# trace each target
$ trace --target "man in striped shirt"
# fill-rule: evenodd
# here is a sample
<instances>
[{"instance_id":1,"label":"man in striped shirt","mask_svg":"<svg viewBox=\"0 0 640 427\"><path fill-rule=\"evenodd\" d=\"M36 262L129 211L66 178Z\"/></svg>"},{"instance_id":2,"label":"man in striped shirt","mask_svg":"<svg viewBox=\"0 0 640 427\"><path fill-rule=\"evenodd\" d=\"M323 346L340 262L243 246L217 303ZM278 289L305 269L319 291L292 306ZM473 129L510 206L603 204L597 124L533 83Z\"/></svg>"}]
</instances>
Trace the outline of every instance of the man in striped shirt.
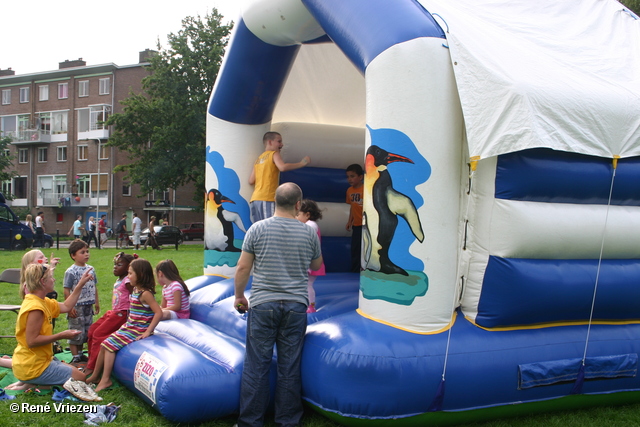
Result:
<instances>
[{"instance_id":1,"label":"man in striped shirt","mask_svg":"<svg viewBox=\"0 0 640 427\"><path fill-rule=\"evenodd\" d=\"M310 227L296 219L302 199L302 190L294 183L285 183L277 188L275 198L275 213L273 217L254 223L246 233L235 277L235 308L242 313L248 310L245 359L241 384L239 426L262 426L269 401L269 371L275 343L278 356L278 375L275 399L275 421L278 426L298 426L302 414L300 360L307 323L306 311L308 303L307 285L308 279L308 269L317 270L323 264L317 233ZM252 267L255 271L251 288L250 306L244 294Z\"/></svg>"}]
</instances>

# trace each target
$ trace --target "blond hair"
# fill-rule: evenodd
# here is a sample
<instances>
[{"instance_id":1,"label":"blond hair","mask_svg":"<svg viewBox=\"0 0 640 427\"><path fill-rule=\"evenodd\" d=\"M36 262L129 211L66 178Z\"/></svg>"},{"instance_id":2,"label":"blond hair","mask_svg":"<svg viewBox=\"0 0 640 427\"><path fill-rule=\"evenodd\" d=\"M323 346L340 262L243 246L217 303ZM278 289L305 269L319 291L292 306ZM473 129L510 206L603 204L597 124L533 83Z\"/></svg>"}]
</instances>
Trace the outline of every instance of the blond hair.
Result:
<instances>
[{"instance_id":1,"label":"blond hair","mask_svg":"<svg viewBox=\"0 0 640 427\"><path fill-rule=\"evenodd\" d=\"M25 275L26 268L30 265L34 263L35 259L41 254L44 259L44 254L39 249L33 249L23 255L21 263L20 280L20 287L19 291L21 299L24 299L25 293L25 288L24 288L26 280Z\"/></svg>"},{"instance_id":2,"label":"blond hair","mask_svg":"<svg viewBox=\"0 0 640 427\"><path fill-rule=\"evenodd\" d=\"M28 291L32 293L43 288L42 279L46 278L52 274L52 270L48 264L39 264L31 264L26 267L25 274L25 286Z\"/></svg>"}]
</instances>

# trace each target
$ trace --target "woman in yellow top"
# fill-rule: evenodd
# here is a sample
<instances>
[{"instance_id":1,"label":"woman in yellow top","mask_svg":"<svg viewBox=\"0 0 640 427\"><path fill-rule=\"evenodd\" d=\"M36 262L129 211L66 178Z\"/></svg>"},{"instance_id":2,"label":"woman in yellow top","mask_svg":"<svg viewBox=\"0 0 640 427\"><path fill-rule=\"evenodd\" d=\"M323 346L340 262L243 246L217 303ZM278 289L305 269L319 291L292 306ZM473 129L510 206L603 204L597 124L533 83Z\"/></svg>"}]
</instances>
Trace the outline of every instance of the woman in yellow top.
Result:
<instances>
[{"instance_id":1,"label":"woman in yellow top","mask_svg":"<svg viewBox=\"0 0 640 427\"><path fill-rule=\"evenodd\" d=\"M53 356L52 343L57 340L72 339L81 332L76 330L66 330L53 335L52 320L61 314L71 311L74 307L85 283L93 277L92 268L86 271L69 297L62 303L46 297L46 293L53 292L55 280L52 273L52 269L46 264L31 264L26 267L25 274L25 286L29 293L24 297L18 317L16 328L16 338L18 343L13 355L12 371L15 377L24 383L20 388L27 388L37 385L53 385L64 384L70 379L84 381L85 375L75 367L61 362Z\"/></svg>"}]
</instances>

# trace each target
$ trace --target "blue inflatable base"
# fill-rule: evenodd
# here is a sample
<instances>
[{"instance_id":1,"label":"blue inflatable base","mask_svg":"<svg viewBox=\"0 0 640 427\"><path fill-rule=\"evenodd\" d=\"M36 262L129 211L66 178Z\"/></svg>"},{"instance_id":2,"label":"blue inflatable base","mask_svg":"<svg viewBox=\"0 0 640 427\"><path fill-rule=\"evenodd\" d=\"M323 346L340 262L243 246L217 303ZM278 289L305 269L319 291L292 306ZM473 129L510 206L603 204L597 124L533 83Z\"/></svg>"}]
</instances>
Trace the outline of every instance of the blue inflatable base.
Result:
<instances>
[{"instance_id":1,"label":"blue inflatable base","mask_svg":"<svg viewBox=\"0 0 640 427\"><path fill-rule=\"evenodd\" d=\"M369 320L355 311L358 303L359 274L333 273L316 279L318 312L310 315L302 362L303 398L310 405L342 423L401 424L421 419L439 419L436 414L480 413L508 408L511 415L519 405L526 414L528 405L543 402L573 402L577 395L572 395L585 346L588 326L565 326L509 331L489 331L478 328L458 314L452 329L447 353L448 332L429 335L414 334ZM192 319L162 321L153 336L126 346L116 356L115 377L172 422L190 423L228 416L238 411L246 325L246 317L233 310L233 279L224 279L192 291ZM637 356L640 345L640 324L591 326L584 380L578 396L604 396L611 393L640 392L640 380L637 376ZM272 372L272 389L275 382L275 363Z\"/></svg>"}]
</instances>

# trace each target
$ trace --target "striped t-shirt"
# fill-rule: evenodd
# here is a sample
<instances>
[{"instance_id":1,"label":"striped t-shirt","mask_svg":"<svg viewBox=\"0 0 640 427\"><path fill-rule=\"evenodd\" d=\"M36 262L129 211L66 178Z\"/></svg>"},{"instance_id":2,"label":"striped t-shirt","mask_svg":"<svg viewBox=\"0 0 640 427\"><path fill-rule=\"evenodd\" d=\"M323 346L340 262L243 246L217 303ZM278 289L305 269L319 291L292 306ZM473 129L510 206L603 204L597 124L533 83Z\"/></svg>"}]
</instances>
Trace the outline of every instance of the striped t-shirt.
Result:
<instances>
[{"instance_id":1,"label":"striped t-shirt","mask_svg":"<svg viewBox=\"0 0 640 427\"><path fill-rule=\"evenodd\" d=\"M254 268L250 302L253 307L265 302L281 300L300 302L308 306L307 282L309 277L307 271L312 260L318 258L321 254L319 241L316 232L311 228L294 218L272 217L253 224L246 233L242 250L254 255Z\"/></svg>"}]
</instances>

